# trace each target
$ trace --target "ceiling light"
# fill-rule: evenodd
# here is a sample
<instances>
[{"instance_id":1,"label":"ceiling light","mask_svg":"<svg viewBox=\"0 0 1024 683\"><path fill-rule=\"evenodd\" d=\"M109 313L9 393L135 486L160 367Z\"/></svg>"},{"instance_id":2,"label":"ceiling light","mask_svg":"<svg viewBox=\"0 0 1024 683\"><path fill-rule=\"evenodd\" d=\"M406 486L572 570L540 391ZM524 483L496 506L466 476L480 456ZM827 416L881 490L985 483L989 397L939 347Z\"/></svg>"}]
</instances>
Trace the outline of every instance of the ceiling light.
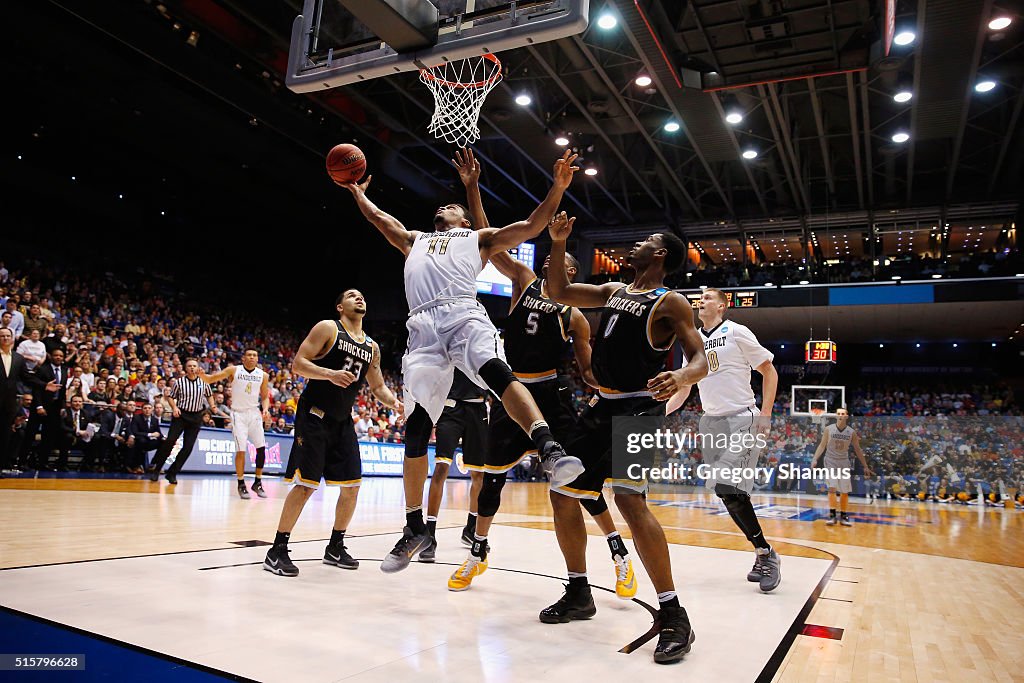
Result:
<instances>
[{"instance_id":1,"label":"ceiling light","mask_svg":"<svg viewBox=\"0 0 1024 683\"><path fill-rule=\"evenodd\" d=\"M636 77L635 82L636 86L645 87L651 85L652 81L651 77L650 77L645 74L641 74Z\"/></svg>"},{"instance_id":2,"label":"ceiling light","mask_svg":"<svg viewBox=\"0 0 1024 683\"><path fill-rule=\"evenodd\" d=\"M800 286L801 285L808 285L809 283L810 282L806 280L803 280L799 281Z\"/></svg>"},{"instance_id":3,"label":"ceiling light","mask_svg":"<svg viewBox=\"0 0 1024 683\"><path fill-rule=\"evenodd\" d=\"M743 121L743 114L736 110L732 110L726 114L725 119L728 123L733 125L738 124Z\"/></svg>"},{"instance_id":4,"label":"ceiling light","mask_svg":"<svg viewBox=\"0 0 1024 683\"><path fill-rule=\"evenodd\" d=\"M556 144L563 147L568 145L570 141L566 136L560 136L555 139Z\"/></svg>"},{"instance_id":5,"label":"ceiling light","mask_svg":"<svg viewBox=\"0 0 1024 683\"><path fill-rule=\"evenodd\" d=\"M664 124L664 130L668 132L677 132L680 128L680 124L674 121L670 121Z\"/></svg>"},{"instance_id":6,"label":"ceiling light","mask_svg":"<svg viewBox=\"0 0 1024 683\"><path fill-rule=\"evenodd\" d=\"M988 92L992 90L996 87L996 83L994 81L986 79L979 82L975 85L975 90L980 93Z\"/></svg>"},{"instance_id":7,"label":"ceiling light","mask_svg":"<svg viewBox=\"0 0 1024 683\"><path fill-rule=\"evenodd\" d=\"M906 142L910 138L909 134L903 131L900 131L894 134L893 134L891 138L893 142L898 143L902 143Z\"/></svg>"},{"instance_id":8,"label":"ceiling light","mask_svg":"<svg viewBox=\"0 0 1024 683\"><path fill-rule=\"evenodd\" d=\"M1001 30L1007 28L1012 22L1012 18L1004 16L993 18L988 25L989 29L994 30Z\"/></svg>"},{"instance_id":9,"label":"ceiling light","mask_svg":"<svg viewBox=\"0 0 1024 683\"><path fill-rule=\"evenodd\" d=\"M593 167L588 167L590 168L585 169L584 173L588 176L595 176L599 173L597 169Z\"/></svg>"},{"instance_id":10,"label":"ceiling light","mask_svg":"<svg viewBox=\"0 0 1024 683\"><path fill-rule=\"evenodd\" d=\"M515 101L518 105L523 106L527 106L532 103L532 99L529 95L524 93L516 96Z\"/></svg>"},{"instance_id":11,"label":"ceiling light","mask_svg":"<svg viewBox=\"0 0 1024 683\"><path fill-rule=\"evenodd\" d=\"M911 91L907 90L902 90L894 94L893 99L898 103L903 103L907 102L912 99L913 95Z\"/></svg>"},{"instance_id":12,"label":"ceiling light","mask_svg":"<svg viewBox=\"0 0 1024 683\"><path fill-rule=\"evenodd\" d=\"M609 30L615 28L617 25L617 20L611 13L603 13L598 19L597 23L598 27L604 30Z\"/></svg>"},{"instance_id":13,"label":"ceiling light","mask_svg":"<svg viewBox=\"0 0 1024 683\"><path fill-rule=\"evenodd\" d=\"M896 34L893 41L896 45L903 46L913 43L916 38L916 34L912 31L908 30L903 30Z\"/></svg>"},{"instance_id":14,"label":"ceiling light","mask_svg":"<svg viewBox=\"0 0 1024 683\"><path fill-rule=\"evenodd\" d=\"M756 158L758 156L758 152L752 149L748 149L742 152L742 157L745 159L751 160Z\"/></svg>"}]
</instances>

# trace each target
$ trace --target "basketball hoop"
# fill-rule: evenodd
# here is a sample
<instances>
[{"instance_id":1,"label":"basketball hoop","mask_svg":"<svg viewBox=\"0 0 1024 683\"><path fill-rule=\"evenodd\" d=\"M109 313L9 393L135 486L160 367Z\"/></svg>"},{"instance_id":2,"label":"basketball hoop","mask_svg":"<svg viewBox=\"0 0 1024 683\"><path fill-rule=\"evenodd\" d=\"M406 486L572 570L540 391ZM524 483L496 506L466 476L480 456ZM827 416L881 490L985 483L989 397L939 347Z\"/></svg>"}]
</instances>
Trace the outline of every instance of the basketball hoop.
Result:
<instances>
[{"instance_id":1,"label":"basketball hoop","mask_svg":"<svg viewBox=\"0 0 1024 683\"><path fill-rule=\"evenodd\" d=\"M480 138L478 122L484 100L491 90L500 82L502 74L500 60L493 54L485 54L481 56L446 62L436 66L420 70L420 80L429 87L434 96L435 110L428 130L438 139L443 139L460 147L466 147Z\"/></svg>"},{"instance_id":2,"label":"basketball hoop","mask_svg":"<svg viewBox=\"0 0 1024 683\"><path fill-rule=\"evenodd\" d=\"M811 415L812 422L815 424L820 424L824 421L825 415L825 409L818 407L811 407L809 411Z\"/></svg>"}]
</instances>

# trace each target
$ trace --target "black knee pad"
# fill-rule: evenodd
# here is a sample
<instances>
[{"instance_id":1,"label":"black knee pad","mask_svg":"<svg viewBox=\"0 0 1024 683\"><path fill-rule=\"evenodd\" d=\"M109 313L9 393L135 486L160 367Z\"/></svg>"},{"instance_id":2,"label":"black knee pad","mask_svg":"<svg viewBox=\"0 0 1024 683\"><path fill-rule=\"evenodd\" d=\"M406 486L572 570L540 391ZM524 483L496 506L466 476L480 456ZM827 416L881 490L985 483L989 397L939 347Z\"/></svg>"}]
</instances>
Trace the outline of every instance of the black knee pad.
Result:
<instances>
[{"instance_id":1,"label":"black knee pad","mask_svg":"<svg viewBox=\"0 0 1024 683\"><path fill-rule=\"evenodd\" d=\"M423 407L417 404L406 422L405 453L405 458L421 458L427 455L428 444L433 428L429 415Z\"/></svg>"},{"instance_id":2,"label":"black knee pad","mask_svg":"<svg viewBox=\"0 0 1024 683\"><path fill-rule=\"evenodd\" d=\"M728 506L728 500L748 499L751 497L747 493L729 484L716 484L715 489L715 494Z\"/></svg>"},{"instance_id":3,"label":"black knee pad","mask_svg":"<svg viewBox=\"0 0 1024 683\"><path fill-rule=\"evenodd\" d=\"M477 501L478 511L478 516L483 517L493 517L499 509L502 489L505 483L507 475L506 473L495 474L489 473L485 473Z\"/></svg>"},{"instance_id":4,"label":"black knee pad","mask_svg":"<svg viewBox=\"0 0 1024 683\"><path fill-rule=\"evenodd\" d=\"M507 363L498 358L493 358L483 365L480 369L478 374L495 394L500 399L508 387L517 380Z\"/></svg>"},{"instance_id":5,"label":"black knee pad","mask_svg":"<svg viewBox=\"0 0 1024 683\"><path fill-rule=\"evenodd\" d=\"M595 518L608 510L608 506L605 498L602 493L597 500L581 499L581 503L583 507L591 516Z\"/></svg>"},{"instance_id":6,"label":"black knee pad","mask_svg":"<svg viewBox=\"0 0 1024 683\"><path fill-rule=\"evenodd\" d=\"M261 469L264 467L266 458L266 447L264 446L256 449L256 453L255 466L256 469Z\"/></svg>"}]
</instances>

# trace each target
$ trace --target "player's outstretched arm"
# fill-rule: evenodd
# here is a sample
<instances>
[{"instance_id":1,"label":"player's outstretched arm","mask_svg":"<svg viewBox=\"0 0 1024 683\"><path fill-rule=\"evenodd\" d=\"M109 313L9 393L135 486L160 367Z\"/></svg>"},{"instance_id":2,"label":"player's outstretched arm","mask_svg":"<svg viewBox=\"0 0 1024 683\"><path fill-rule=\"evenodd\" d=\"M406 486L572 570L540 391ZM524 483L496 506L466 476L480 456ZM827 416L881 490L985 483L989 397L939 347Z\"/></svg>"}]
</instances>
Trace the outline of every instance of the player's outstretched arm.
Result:
<instances>
[{"instance_id":1,"label":"player's outstretched arm","mask_svg":"<svg viewBox=\"0 0 1024 683\"><path fill-rule=\"evenodd\" d=\"M201 370L199 374L201 379L208 384L212 385L218 382L225 380L231 376L232 376L235 371L235 365L230 365L222 370L210 375Z\"/></svg>"},{"instance_id":2,"label":"player's outstretched arm","mask_svg":"<svg viewBox=\"0 0 1024 683\"><path fill-rule=\"evenodd\" d=\"M598 384L592 370L592 350L590 344L590 338L591 328L585 316L578 309L572 308L569 333L572 338L575 359L583 381L588 385L594 388L598 388Z\"/></svg>"},{"instance_id":3,"label":"player's outstretched arm","mask_svg":"<svg viewBox=\"0 0 1024 683\"><path fill-rule=\"evenodd\" d=\"M549 227L549 233L552 239L552 247L546 281L549 296L560 303L583 308L594 308L603 306L617 289L621 287L621 283L607 283L600 285L581 283L573 283L569 279L565 264L566 240L571 233L575 218L568 218L564 211L555 216Z\"/></svg>"},{"instance_id":4,"label":"player's outstretched arm","mask_svg":"<svg viewBox=\"0 0 1024 683\"><path fill-rule=\"evenodd\" d=\"M484 208L479 183L481 166L470 148L461 150L457 150L452 162L459 173L460 178L466 188L468 209L477 221L477 229L490 227ZM499 250L490 255L490 260L500 273L511 280L513 284L512 303L517 302L522 291L536 278L534 272L523 263L514 259L504 250Z\"/></svg>"},{"instance_id":5,"label":"player's outstretched arm","mask_svg":"<svg viewBox=\"0 0 1024 683\"><path fill-rule=\"evenodd\" d=\"M553 173L554 182L546 197L525 221L516 222L500 229L489 228L481 231L480 239L481 249L486 250L488 258L493 253L512 248L527 240L535 238L545 229L558 207L565 192L571 183L575 172L580 168L573 165L577 155L567 150L556 162Z\"/></svg>"},{"instance_id":6,"label":"player's outstretched arm","mask_svg":"<svg viewBox=\"0 0 1024 683\"><path fill-rule=\"evenodd\" d=\"M372 174L362 183L335 183L351 191L356 201L357 205L364 217L380 231L390 243L407 256L417 235L416 231L408 231L401 222L375 205L365 194L372 180Z\"/></svg>"},{"instance_id":7,"label":"player's outstretched arm","mask_svg":"<svg viewBox=\"0 0 1024 683\"><path fill-rule=\"evenodd\" d=\"M313 361L327 352L334 341L337 330L336 324L330 320L323 320L316 324L311 330L298 349L293 360L292 367L292 372L309 379L329 381L340 387L346 387L357 379L353 373L341 370L333 370L316 365Z\"/></svg>"},{"instance_id":8,"label":"player's outstretched arm","mask_svg":"<svg viewBox=\"0 0 1024 683\"><path fill-rule=\"evenodd\" d=\"M702 341L694 326L692 306L685 298L674 292L667 294L655 314L653 322L666 321L680 343L687 361L687 365L675 371L661 373L648 381L648 388L656 400L667 401L680 391L683 386L695 384L707 375L709 368Z\"/></svg>"},{"instance_id":9,"label":"player's outstretched arm","mask_svg":"<svg viewBox=\"0 0 1024 683\"><path fill-rule=\"evenodd\" d=\"M379 347L374 341L373 346L373 354L371 364L366 376L369 387L379 402L383 405L398 412L400 415L404 413L404 406L386 385L381 371L380 362L381 355Z\"/></svg>"}]
</instances>

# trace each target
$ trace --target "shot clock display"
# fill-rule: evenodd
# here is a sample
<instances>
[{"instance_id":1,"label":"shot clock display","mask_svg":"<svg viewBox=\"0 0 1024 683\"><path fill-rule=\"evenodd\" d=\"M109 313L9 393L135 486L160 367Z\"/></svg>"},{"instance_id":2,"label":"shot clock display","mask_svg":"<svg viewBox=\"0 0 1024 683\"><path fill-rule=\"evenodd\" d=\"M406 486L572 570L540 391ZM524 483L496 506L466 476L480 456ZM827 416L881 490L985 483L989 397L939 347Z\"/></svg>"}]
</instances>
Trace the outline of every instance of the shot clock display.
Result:
<instances>
[{"instance_id":1,"label":"shot clock display","mask_svg":"<svg viewBox=\"0 0 1024 683\"><path fill-rule=\"evenodd\" d=\"M758 295L757 291L725 291L728 308L753 308L758 307ZM685 295L694 309L698 309L698 303L703 295L701 291L694 293L686 293Z\"/></svg>"},{"instance_id":2,"label":"shot clock display","mask_svg":"<svg viewBox=\"0 0 1024 683\"><path fill-rule=\"evenodd\" d=\"M805 343L805 362L826 362L837 363L837 346L835 342L828 340L812 340Z\"/></svg>"}]
</instances>

